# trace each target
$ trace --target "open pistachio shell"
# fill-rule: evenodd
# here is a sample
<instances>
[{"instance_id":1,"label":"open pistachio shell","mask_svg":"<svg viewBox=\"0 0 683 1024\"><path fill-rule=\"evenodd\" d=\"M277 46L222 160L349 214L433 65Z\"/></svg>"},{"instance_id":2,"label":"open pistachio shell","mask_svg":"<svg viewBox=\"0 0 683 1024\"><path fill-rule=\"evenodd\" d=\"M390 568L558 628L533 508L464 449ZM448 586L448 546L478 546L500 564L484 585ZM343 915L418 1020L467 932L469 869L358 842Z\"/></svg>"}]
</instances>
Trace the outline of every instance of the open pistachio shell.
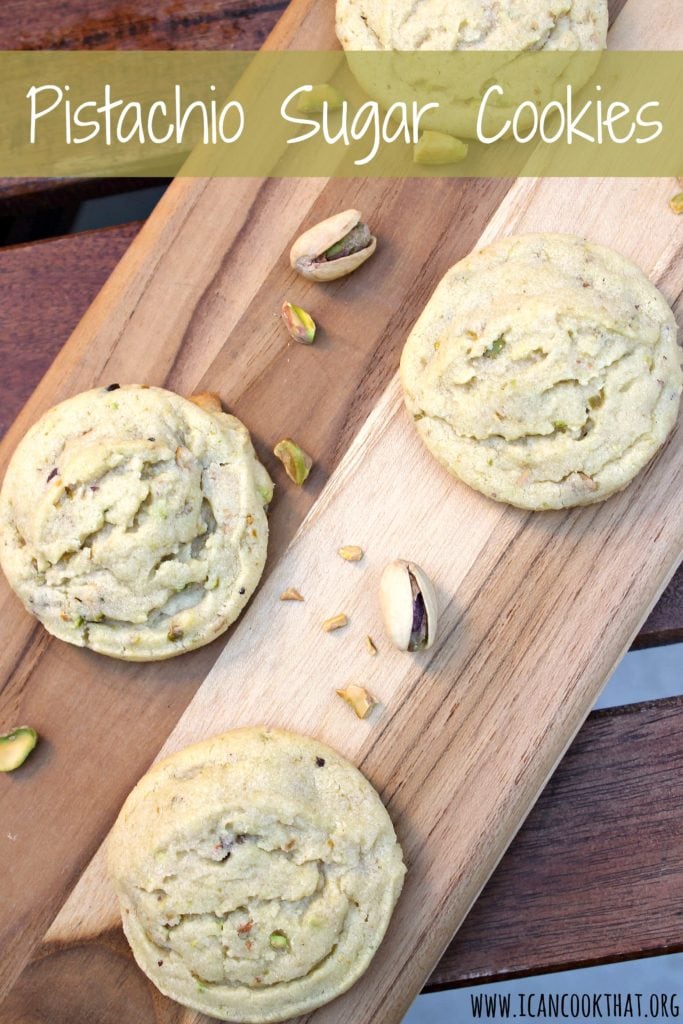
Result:
<instances>
[{"instance_id":1,"label":"open pistachio shell","mask_svg":"<svg viewBox=\"0 0 683 1024\"><path fill-rule=\"evenodd\" d=\"M356 269L372 256L376 248L377 241L374 236L369 236L369 243L357 251L335 258L326 258L325 254L361 223L362 216L359 210L351 209L334 215L321 222L302 234L295 242L290 251L290 261L292 268L306 278L321 282L334 280L347 275Z\"/></svg>"},{"instance_id":2,"label":"open pistachio shell","mask_svg":"<svg viewBox=\"0 0 683 1024\"><path fill-rule=\"evenodd\" d=\"M401 560L396 560L385 567L380 584L380 604L387 633L392 642L398 649L412 652L427 649L433 644L437 626L437 605L435 592L429 579L422 569L414 563Z\"/></svg>"},{"instance_id":3,"label":"open pistachio shell","mask_svg":"<svg viewBox=\"0 0 683 1024\"><path fill-rule=\"evenodd\" d=\"M36 745L38 738L36 731L29 727L24 726L16 728L9 733L0 737L0 772L10 772L22 765Z\"/></svg>"}]
</instances>

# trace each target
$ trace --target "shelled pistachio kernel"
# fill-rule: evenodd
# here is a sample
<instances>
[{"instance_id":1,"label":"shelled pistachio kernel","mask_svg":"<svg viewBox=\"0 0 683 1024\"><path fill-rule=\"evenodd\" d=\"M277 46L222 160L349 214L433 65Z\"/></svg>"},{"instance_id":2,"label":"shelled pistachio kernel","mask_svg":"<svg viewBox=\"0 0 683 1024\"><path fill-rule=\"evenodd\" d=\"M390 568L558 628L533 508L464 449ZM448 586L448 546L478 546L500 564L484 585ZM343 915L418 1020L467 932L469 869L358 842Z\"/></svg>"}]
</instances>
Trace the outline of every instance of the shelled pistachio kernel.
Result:
<instances>
[{"instance_id":1,"label":"shelled pistachio kernel","mask_svg":"<svg viewBox=\"0 0 683 1024\"><path fill-rule=\"evenodd\" d=\"M341 689L337 689L336 692L354 711L358 718L365 719L378 703L369 693L364 687L352 683Z\"/></svg>"},{"instance_id":2,"label":"shelled pistachio kernel","mask_svg":"<svg viewBox=\"0 0 683 1024\"><path fill-rule=\"evenodd\" d=\"M33 728L26 726L21 726L4 735L0 736L0 772L10 772L21 766L35 747L38 739L38 734Z\"/></svg>"},{"instance_id":3,"label":"shelled pistachio kernel","mask_svg":"<svg viewBox=\"0 0 683 1024\"><path fill-rule=\"evenodd\" d=\"M281 461L288 476L298 486L302 486L309 474L313 463L312 458L297 444L292 439L286 438L278 442L273 449L275 456Z\"/></svg>"},{"instance_id":4,"label":"shelled pistachio kernel","mask_svg":"<svg viewBox=\"0 0 683 1024\"><path fill-rule=\"evenodd\" d=\"M385 567L380 583L380 605L386 629L389 637L398 649L413 652L429 648L434 641L437 625L437 605L435 592L429 579L422 569L414 563L403 560L396 560Z\"/></svg>"},{"instance_id":5,"label":"shelled pistachio kernel","mask_svg":"<svg viewBox=\"0 0 683 1024\"><path fill-rule=\"evenodd\" d=\"M416 164L436 166L461 162L468 156L468 145L456 137L438 131L426 130L422 134L414 149L413 159Z\"/></svg>"},{"instance_id":6,"label":"shelled pistachio kernel","mask_svg":"<svg viewBox=\"0 0 683 1024\"><path fill-rule=\"evenodd\" d=\"M313 86L309 86L305 92L301 92L297 100L297 110L302 113L311 114L323 113L326 104L328 110L340 110L344 102L342 94L332 85L327 82Z\"/></svg>"},{"instance_id":7,"label":"shelled pistachio kernel","mask_svg":"<svg viewBox=\"0 0 683 1024\"><path fill-rule=\"evenodd\" d=\"M352 562L359 561L363 558L363 551L359 546L353 545L346 545L348 546L343 546L338 549L338 554L343 560Z\"/></svg>"},{"instance_id":8,"label":"shelled pistachio kernel","mask_svg":"<svg viewBox=\"0 0 683 1024\"><path fill-rule=\"evenodd\" d=\"M278 951L285 951L289 949L289 941L285 933L279 931L275 931L270 934L269 943L272 948Z\"/></svg>"},{"instance_id":9,"label":"shelled pistachio kernel","mask_svg":"<svg viewBox=\"0 0 683 1024\"><path fill-rule=\"evenodd\" d=\"M308 279L323 282L337 279L351 273L364 263L375 252L377 241L361 218L361 213L353 208L330 217L304 232L294 243L290 251L290 263L293 269Z\"/></svg>"},{"instance_id":10,"label":"shelled pistachio kernel","mask_svg":"<svg viewBox=\"0 0 683 1024\"><path fill-rule=\"evenodd\" d=\"M294 340L301 344L310 345L314 343L316 332L316 325L313 319L306 311L286 300L282 305L281 316L290 336Z\"/></svg>"},{"instance_id":11,"label":"shelled pistachio kernel","mask_svg":"<svg viewBox=\"0 0 683 1024\"><path fill-rule=\"evenodd\" d=\"M673 212L678 215L683 214L683 192L678 193L671 198L669 202L670 207Z\"/></svg>"}]
</instances>

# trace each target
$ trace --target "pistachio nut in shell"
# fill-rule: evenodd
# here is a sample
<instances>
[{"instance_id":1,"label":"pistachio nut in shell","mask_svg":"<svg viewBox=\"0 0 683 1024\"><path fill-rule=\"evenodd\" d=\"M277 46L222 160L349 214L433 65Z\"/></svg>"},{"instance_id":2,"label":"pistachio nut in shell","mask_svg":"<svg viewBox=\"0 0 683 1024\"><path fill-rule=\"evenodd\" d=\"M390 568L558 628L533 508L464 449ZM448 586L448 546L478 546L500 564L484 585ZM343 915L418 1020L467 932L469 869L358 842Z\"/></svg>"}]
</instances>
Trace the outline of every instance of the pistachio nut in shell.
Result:
<instances>
[{"instance_id":1,"label":"pistachio nut in shell","mask_svg":"<svg viewBox=\"0 0 683 1024\"><path fill-rule=\"evenodd\" d=\"M306 278L321 282L335 280L352 272L369 259L376 249L377 240L362 221L362 214L357 210L351 209L334 215L311 228L297 239L290 250L290 261L292 268Z\"/></svg>"},{"instance_id":2,"label":"pistachio nut in shell","mask_svg":"<svg viewBox=\"0 0 683 1024\"><path fill-rule=\"evenodd\" d=\"M393 644L399 649L412 652L427 649L433 644L437 627L437 605L435 592L430 580L421 568L414 563L403 560L396 560L385 567L380 582L380 604L386 631Z\"/></svg>"}]
</instances>

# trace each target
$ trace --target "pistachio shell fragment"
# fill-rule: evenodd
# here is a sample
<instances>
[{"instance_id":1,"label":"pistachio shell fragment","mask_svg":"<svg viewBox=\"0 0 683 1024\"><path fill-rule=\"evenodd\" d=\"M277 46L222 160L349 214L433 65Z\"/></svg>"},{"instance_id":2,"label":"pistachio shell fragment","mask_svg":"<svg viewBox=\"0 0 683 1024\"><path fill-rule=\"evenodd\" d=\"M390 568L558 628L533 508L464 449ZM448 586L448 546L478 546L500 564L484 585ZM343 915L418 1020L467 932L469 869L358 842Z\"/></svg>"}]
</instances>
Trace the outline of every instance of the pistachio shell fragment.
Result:
<instances>
[{"instance_id":1,"label":"pistachio shell fragment","mask_svg":"<svg viewBox=\"0 0 683 1024\"><path fill-rule=\"evenodd\" d=\"M201 392L190 396L189 400L205 411L212 414L222 413L223 409L220 397L215 392Z\"/></svg>"},{"instance_id":2,"label":"pistachio shell fragment","mask_svg":"<svg viewBox=\"0 0 683 1024\"><path fill-rule=\"evenodd\" d=\"M297 110L302 113L309 114L323 113L326 104L328 110L340 110L345 100L341 93L329 82L309 87L307 91L300 93L297 102Z\"/></svg>"},{"instance_id":3,"label":"pistachio shell fragment","mask_svg":"<svg viewBox=\"0 0 683 1024\"><path fill-rule=\"evenodd\" d=\"M302 486L309 474L313 463L311 458L294 440L286 438L278 442L273 449L274 454L281 461L288 476L298 486Z\"/></svg>"},{"instance_id":4,"label":"pistachio shell fragment","mask_svg":"<svg viewBox=\"0 0 683 1024\"><path fill-rule=\"evenodd\" d=\"M350 684L343 689L337 689L336 692L354 711L359 719L365 719L378 703L368 692L365 688L356 684Z\"/></svg>"},{"instance_id":5,"label":"pistachio shell fragment","mask_svg":"<svg viewBox=\"0 0 683 1024\"><path fill-rule=\"evenodd\" d=\"M678 215L683 214L683 192L674 195L669 202L670 207L674 213Z\"/></svg>"},{"instance_id":6,"label":"pistachio shell fragment","mask_svg":"<svg viewBox=\"0 0 683 1024\"><path fill-rule=\"evenodd\" d=\"M417 164L434 166L462 162L468 155L468 145L454 136L436 131L425 130L414 148L413 160Z\"/></svg>"},{"instance_id":7,"label":"pistachio shell fragment","mask_svg":"<svg viewBox=\"0 0 683 1024\"><path fill-rule=\"evenodd\" d=\"M363 221L359 210L351 209L332 216L308 230L297 239L290 250L290 261L292 268L306 278L317 281L331 281L347 275L364 263L375 252L377 241Z\"/></svg>"},{"instance_id":8,"label":"pistachio shell fragment","mask_svg":"<svg viewBox=\"0 0 683 1024\"><path fill-rule=\"evenodd\" d=\"M384 569L380 584L380 605L387 633L392 642L398 649L413 652L427 649L433 644L437 626L437 605L435 592L429 579L422 569L414 563L396 559Z\"/></svg>"},{"instance_id":9,"label":"pistachio shell fragment","mask_svg":"<svg viewBox=\"0 0 683 1024\"><path fill-rule=\"evenodd\" d=\"M309 345L314 343L316 331L316 324L310 315L303 309L285 300L282 307L281 316L290 336L299 343Z\"/></svg>"},{"instance_id":10,"label":"pistachio shell fragment","mask_svg":"<svg viewBox=\"0 0 683 1024\"><path fill-rule=\"evenodd\" d=\"M37 744L38 734L32 727L22 726L16 728L7 734L0 736L0 772L10 772L21 766Z\"/></svg>"},{"instance_id":11,"label":"pistachio shell fragment","mask_svg":"<svg viewBox=\"0 0 683 1024\"><path fill-rule=\"evenodd\" d=\"M360 561L363 557L363 551L359 546L353 545L346 545L348 546L343 546L338 549L338 553L341 558L346 561L353 561L351 562Z\"/></svg>"}]
</instances>

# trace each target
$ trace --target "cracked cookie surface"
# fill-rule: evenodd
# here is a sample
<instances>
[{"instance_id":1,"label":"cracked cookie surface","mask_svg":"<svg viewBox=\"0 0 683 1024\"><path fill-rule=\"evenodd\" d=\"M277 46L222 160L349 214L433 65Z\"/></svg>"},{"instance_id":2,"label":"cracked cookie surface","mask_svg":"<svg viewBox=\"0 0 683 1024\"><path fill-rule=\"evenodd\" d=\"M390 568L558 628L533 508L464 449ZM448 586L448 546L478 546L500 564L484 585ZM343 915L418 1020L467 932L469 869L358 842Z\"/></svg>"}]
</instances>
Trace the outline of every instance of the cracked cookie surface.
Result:
<instances>
[{"instance_id":1,"label":"cracked cookie surface","mask_svg":"<svg viewBox=\"0 0 683 1024\"><path fill-rule=\"evenodd\" d=\"M666 440L677 419L683 376L675 320L666 300L637 267L616 252L569 235L532 235L505 238L464 258L445 275L408 338L401 358L401 375L407 407L426 446L454 475L491 498L529 509L560 508L595 503L626 487Z\"/></svg>"},{"instance_id":2,"label":"cracked cookie surface","mask_svg":"<svg viewBox=\"0 0 683 1024\"><path fill-rule=\"evenodd\" d=\"M601 49L605 47L607 28L607 0L526 0L523 4L510 0L388 0L336 0L336 31L342 46L348 50L465 50L520 51L544 49L575 50Z\"/></svg>"},{"instance_id":3,"label":"cracked cookie surface","mask_svg":"<svg viewBox=\"0 0 683 1024\"><path fill-rule=\"evenodd\" d=\"M382 939L402 886L405 871L392 823L376 791L354 766L317 741L278 730L256 728L236 730L184 749L151 768L128 797L111 834L108 849L109 870L120 901L124 929L138 963L162 992L183 1004L222 1019L244 1022L280 1021L307 1012L345 991L365 970Z\"/></svg>"},{"instance_id":4,"label":"cracked cookie surface","mask_svg":"<svg viewBox=\"0 0 683 1024\"><path fill-rule=\"evenodd\" d=\"M190 401L163 389L129 386L84 392L49 410L21 441L10 462L0 495L0 561L8 580L30 613L36 616L50 633L68 642L118 658L143 661L171 657L210 642L237 618L258 583L266 557L268 529L265 508L273 492L270 477L256 458L247 429L232 415L206 412Z\"/></svg>"}]
</instances>

